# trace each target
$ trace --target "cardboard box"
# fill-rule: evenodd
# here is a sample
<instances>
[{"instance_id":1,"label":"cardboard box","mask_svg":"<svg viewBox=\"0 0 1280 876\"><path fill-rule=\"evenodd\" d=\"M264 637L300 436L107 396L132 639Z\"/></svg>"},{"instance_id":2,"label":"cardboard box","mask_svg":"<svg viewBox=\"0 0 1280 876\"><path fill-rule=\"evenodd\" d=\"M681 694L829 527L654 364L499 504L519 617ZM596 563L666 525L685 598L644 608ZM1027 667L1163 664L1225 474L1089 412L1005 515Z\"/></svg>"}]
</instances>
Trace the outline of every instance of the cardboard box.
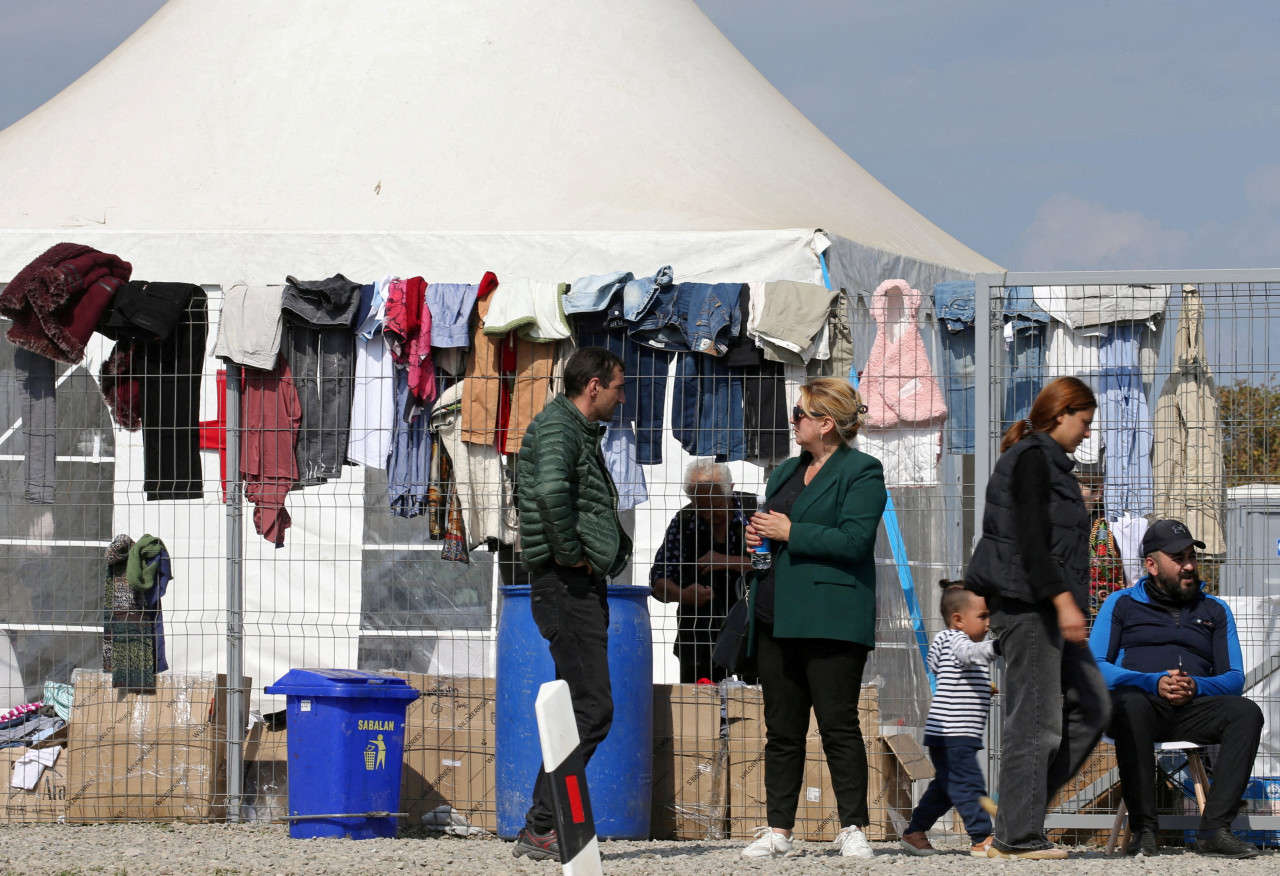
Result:
<instances>
[{"instance_id":1,"label":"cardboard box","mask_svg":"<svg viewBox=\"0 0 1280 876\"><path fill-rule=\"evenodd\" d=\"M405 750L432 748L442 750L493 749L496 724L496 705L495 680L490 678L432 676L412 673L391 672L387 674L403 678L422 695L407 706L405 722Z\"/></svg>"},{"instance_id":2,"label":"cardboard box","mask_svg":"<svg viewBox=\"0 0 1280 876\"><path fill-rule=\"evenodd\" d=\"M68 762L65 749L60 755L56 763L43 771L34 789L29 791L9 786L14 764L29 751L24 747L0 748L0 778L4 783L3 804L0 808L0 823L10 824L23 823L47 823L64 821L66 812L67 784L66 772Z\"/></svg>"},{"instance_id":3,"label":"cardboard box","mask_svg":"<svg viewBox=\"0 0 1280 876\"><path fill-rule=\"evenodd\" d=\"M225 736L220 727L206 723L198 726L158 730L141 737L118 732L109 734L92 745L70 745L67 750L68 768L67 822L78 823L137 821L203 821L222 820L225 810Z\"/></svg>"},{"instance_id":4,"label":"cardboard box","mask_svg":"<svg viewBox=\"0 0 1280 876\"><path fill-rule=\"evenodd\" d=\"M494 832L496 828L495 759L496 698L494 678L434 676L391 671L422 694L406 709L404 758L400 809L408 815L401 821L405 826L420 827L423 816L446 804L458 811L471 825Z\"/></svg>"},{"instance_id":5,"label":"cardboard box","mask_svg":"<svg viewBox=\"0 0 1280 876\"><path fill-rule=\"evenodd\" d=\"M707 685L655 685L653 689L654 753L652 796L651 838L667 840L723 839L728 790L726 744L720 733L722 712L719 687Z\"/></svg>"},{"instance_id":6,"label":"cardboard box","mask_svg":"<svg viewBox=\"0 0 1280 876\"><path fill-rule=\"evenodd\" d=\"M112 687L110 673L81 669L73 671L74 698L69 725L69 743L73 746L79 743L95 744L112 736L124 738L142 739L158 731L224 722L227 684L225 675L212 673L185 674L163 673L157 676L157 687L151 692L132 692Z\"/></svg>"},{"instance_id":7,"label":"cardboard box","mask_svg":"<svg viewBox=\"0 0 1280 876\"><path fill-rule=\"evenodd\" d=\"M495 758L492 748L453 751L427 748L406 749L403 768L400 809L408 815L402 822L405 826L422 826L422 816L448 804L465 818L469 825L496 832Z\"/></svg>"},{"instance_id":8,"label":"cardboard box","mask_svg":"<svg viewBox=\"0 0 1280 876\"><path fill-rule=\"evenodd\" d=\"M245 762L244 807L242 811L248 821L268 821L288 815L288 773L287 728L281 724L277 729L259 721L250 730L245 741Z\"/></svg>"},{"instance_id":9,"label":"cardboard box","mask_svg":"<svg viewBox=\"0 0 1280 876\"><path fill-rule=\"evenodd\" d=\"M729 688L726 710L728 724L727 759L729 794L727 817L728 835L737 839L750 839L756 827L768 822L764 781L764 740L763 694L758 688ZM874 685L864 685L859 700L859 720L868 754L868 802L870 822L867 833L870 840L895 839L912 808L911 785L913 779L887 741L877 734L879 726L878 693ZM794 831L799 838L812 841L833 840L840 828L840 819L815 719L811 718L804 776ZM927 760L912 736L896 744L907 754L914 772Z\"/></svg>"}]
</instances>

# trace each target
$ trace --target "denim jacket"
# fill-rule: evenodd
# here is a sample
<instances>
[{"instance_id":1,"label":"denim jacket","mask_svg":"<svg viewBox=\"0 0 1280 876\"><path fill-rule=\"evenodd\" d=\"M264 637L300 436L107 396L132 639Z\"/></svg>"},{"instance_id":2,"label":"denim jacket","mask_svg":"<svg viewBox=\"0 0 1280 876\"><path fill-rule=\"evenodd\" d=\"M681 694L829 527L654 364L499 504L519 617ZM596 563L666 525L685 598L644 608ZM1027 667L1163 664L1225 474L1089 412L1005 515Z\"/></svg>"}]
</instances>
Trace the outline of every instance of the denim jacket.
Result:
<instances>
[{"instance_id":1,"label":"denim jacket","mask_svg":"<svg viewBox=\"0 0 1280 876\"><path fill-rule=\"evenodd\" d=\"M623 316L629 322L634 322L641 318L653 303L656 297L664 287L670 287L673 281L672 267L668 265L657 270L653 276L629 280L623 290Z\"/></svg>"},{"instance_id":2,"label":"denim jacket","mask_svg":"<svg viewBox=\"0 0 1280 876\"><path fill-rule=\"evenodd\" d=\"M937 317L945 323L949 331L954 332L962 331L966 326L974 325L975 315L975 283L972 281L941 282L935 285L933 291L934 305Z\"/></svg>"},{"instance_id":3,"label":"denim jacket","mask_svg":"<svg viewBox=\"0 0 1280 876\"><path fill-rule=\"evenodd\" d=\"M612 274L588 276L574 281L562 301L563 312L567 315L585 312L597 312L606 309L616 294L634 278L631 272L617 272Z\"/></svg>"}]
</instances>

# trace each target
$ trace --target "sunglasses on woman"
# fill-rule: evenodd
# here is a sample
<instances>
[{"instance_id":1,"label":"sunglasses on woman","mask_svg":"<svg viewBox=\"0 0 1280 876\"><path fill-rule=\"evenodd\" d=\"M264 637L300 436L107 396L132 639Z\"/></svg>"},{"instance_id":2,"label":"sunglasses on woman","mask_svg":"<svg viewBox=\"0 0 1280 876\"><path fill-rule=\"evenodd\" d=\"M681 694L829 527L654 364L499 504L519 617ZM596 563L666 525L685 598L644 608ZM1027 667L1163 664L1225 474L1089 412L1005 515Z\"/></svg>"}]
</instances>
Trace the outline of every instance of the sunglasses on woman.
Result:
<instances>
[{"instance_id":1,"label":"sunglasses on woman","mask_svg":"<svg viewBox=\"0 0 1280 876\"><path fill-rule=\"evenodd\" d=\"M803 418L820 419L828 417L829 415L816 412L809 412L805 410L797 404L792 410L791 422L796 422ZM868 409L866 405L860 405L856 408L859 414L863 414L867 413Z\"/></svg>"}]
</instances>

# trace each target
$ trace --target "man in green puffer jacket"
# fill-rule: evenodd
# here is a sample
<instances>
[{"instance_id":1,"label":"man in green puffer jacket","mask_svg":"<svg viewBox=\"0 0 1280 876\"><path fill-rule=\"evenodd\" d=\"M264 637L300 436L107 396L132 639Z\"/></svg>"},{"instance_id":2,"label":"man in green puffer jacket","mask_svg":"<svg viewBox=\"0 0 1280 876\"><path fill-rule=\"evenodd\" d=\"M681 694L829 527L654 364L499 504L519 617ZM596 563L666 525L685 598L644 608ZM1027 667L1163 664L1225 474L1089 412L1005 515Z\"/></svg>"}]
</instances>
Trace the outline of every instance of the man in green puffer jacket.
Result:
<instances>
[{"instance_id":1,"label":"man in green puffer jacket","mask_svg":"<svg viewBox=\"0 0 1280 876\"><path fill-rule=\"evenodd\" d=\"M517 500L520 519L521 563L530 576L532 615L542 636L548 640L557 675L569 685L585 765L607 734L614 715L607 656L608 622L606 580L619 574L629 561L632 543L622 528L617 511L618 495L601 450L601 421L609 421L624 400L622 359L607 350L588 346L571 355L564 370L565 393L557 396L533 419L523 439L517 466ZM560 858L551 789L546 773L539 771L525 825L516 838L513 854L537 859Z\"/></svg>"}]
</instances>

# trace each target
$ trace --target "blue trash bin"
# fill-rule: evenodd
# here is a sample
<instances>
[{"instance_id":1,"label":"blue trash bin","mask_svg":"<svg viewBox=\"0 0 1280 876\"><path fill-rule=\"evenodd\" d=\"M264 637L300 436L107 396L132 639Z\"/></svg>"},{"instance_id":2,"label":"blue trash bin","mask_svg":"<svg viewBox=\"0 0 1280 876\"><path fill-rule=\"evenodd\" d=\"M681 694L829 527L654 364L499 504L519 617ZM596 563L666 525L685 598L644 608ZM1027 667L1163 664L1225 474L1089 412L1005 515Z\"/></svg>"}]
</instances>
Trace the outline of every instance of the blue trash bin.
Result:
<instances>
[{"instance_id":1,"label":"blue trash bin","mask_svg":"<svg viewBox=\"0 0 1280 876\"><path fill-rule=\"evenodd\" d=\"M649 839L652 783L652 643L648 601L651 590L648 586L614 585L608 587L609 625L608 661L614 707L613 723L606 739L595 752L585 772L598 838ZM503 600L497 631L495 766L497 832L501 838L512 839L524 827L534 781L542 761L534 704L541 684L555 679L554 665L549 649L532 618L529 585L501 586Z\"/></svg>"},{"instance_id":2,"label":"blue trash bin","mask_svg":"<svg viewBox=\"0 0 1280 876\"><path fill-rule=\"evenodd\" d=\"M288 806L291 838L334 837L361 839L395 836L400 799L406 707L420 695L405 680L380 673L338 669L292 669L264 692L287 696Z\"/></svg>"}]
</instances>

